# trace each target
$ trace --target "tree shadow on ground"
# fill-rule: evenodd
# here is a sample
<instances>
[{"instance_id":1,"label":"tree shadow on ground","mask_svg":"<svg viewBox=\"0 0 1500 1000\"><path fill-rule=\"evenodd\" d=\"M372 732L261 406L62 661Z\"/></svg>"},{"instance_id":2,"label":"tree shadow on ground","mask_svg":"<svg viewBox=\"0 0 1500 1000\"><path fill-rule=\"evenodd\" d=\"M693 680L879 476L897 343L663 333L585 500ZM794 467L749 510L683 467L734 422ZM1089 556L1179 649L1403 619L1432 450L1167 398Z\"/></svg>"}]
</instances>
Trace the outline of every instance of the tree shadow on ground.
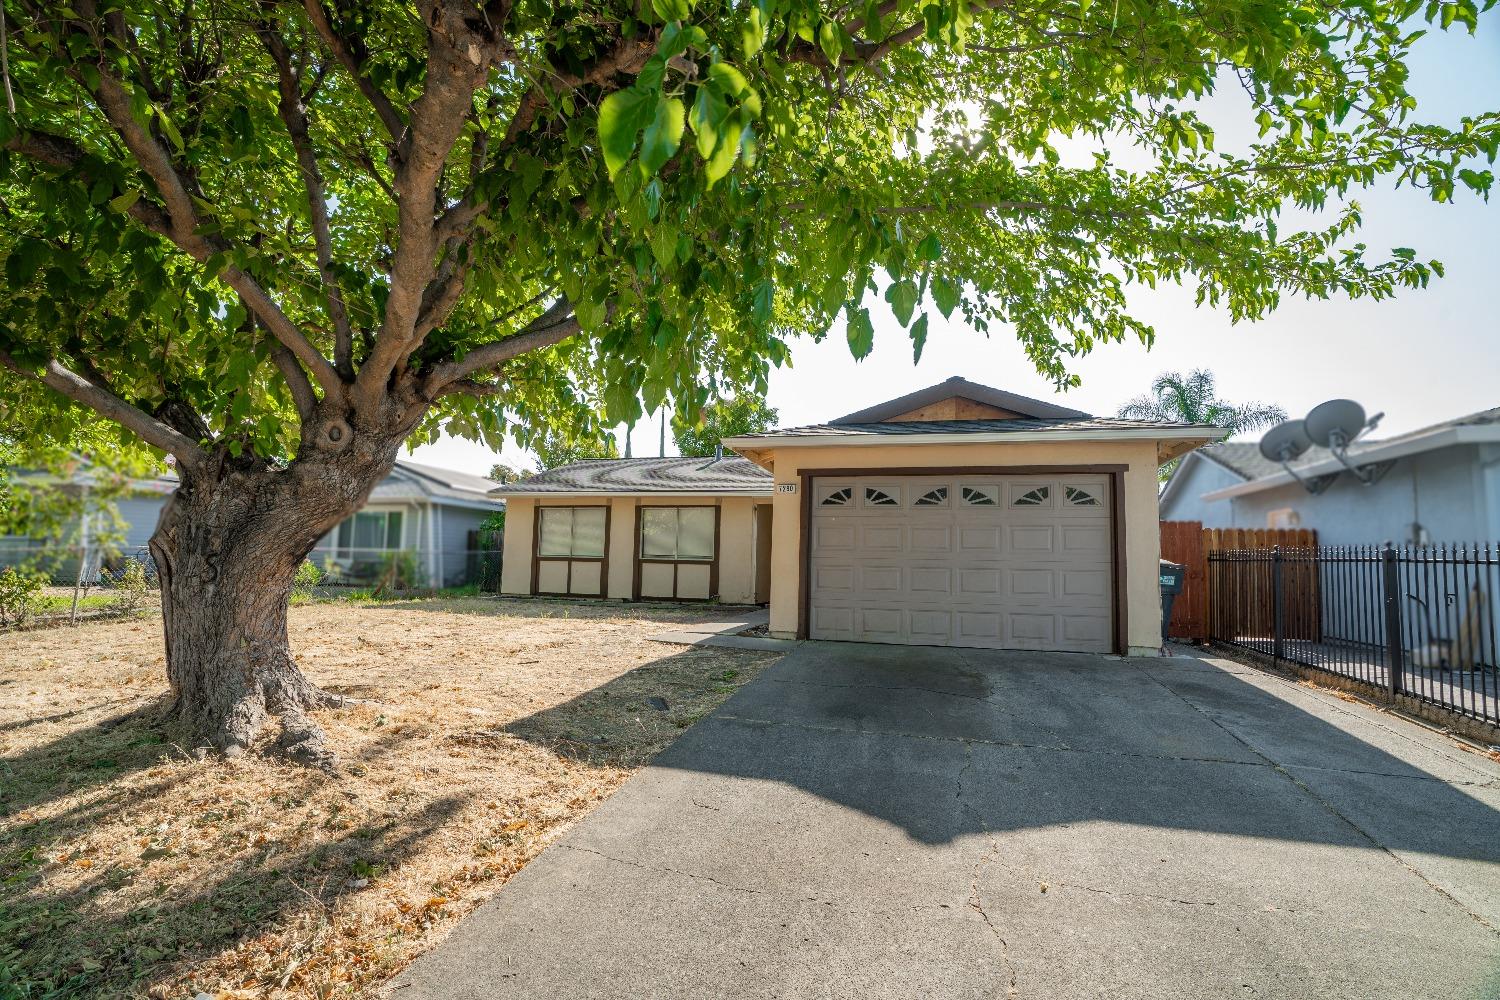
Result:
<instances>
[{"instance_id":1,"label":"tree shadow on ground","mask_svg":"<svg viewBox=\"0 0 1500 1000\"><path fill-rule=\"evenodd\" d=\"M740 691L655 759L656 768L708 775L696 788L731 800L746 782L773 783L882 820L927 844L946 844L964 836L1096 822L1365 848L1373 844L1355 823L1341 821L1334 810L1369 813L1385 848L1500 864L1500 813L1481 795L1500 788L1500 771L1472 755L1415 747L1411 739L1346 713L1310 709L1266 686L1199 660L1123 660L1083 655L806 643ZM639 701L639 679L628 674L569 703L514 722L510 733L589 760L594 756L590 706ZM688 784L662 779L666 817Z\"/></svg>"},{"instance_id":2,"label":"tree shadow on ground","mask_svg":"<svg viewBox=\"0 0 1500 1000\"><path fill-rule=\"evenodd\" d=\"M756 613L765 613L765 608L751 605L709 604L690 605L606 599L577 600L481 595L456 597L417 597L359 602L363 606L391 610L404 610L532 619L591 620L642 618L670 625L731 621ZM338 599L317 603L338 604Z\"/></svg>"}]
</instances>

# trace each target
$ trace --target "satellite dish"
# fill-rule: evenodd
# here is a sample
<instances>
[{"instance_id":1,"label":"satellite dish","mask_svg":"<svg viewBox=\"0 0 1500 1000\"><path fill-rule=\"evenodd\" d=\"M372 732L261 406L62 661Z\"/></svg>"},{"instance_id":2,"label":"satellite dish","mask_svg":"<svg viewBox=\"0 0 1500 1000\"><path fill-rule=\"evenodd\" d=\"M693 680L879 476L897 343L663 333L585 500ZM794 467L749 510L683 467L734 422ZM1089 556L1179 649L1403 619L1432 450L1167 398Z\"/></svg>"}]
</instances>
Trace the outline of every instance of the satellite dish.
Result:
<instances>
[{"instance_id":1,"label":"satellite dish","mask_svg":"<svg viewBox=\"0 0 1500 1000\"><path fill-rule=\"evenodd\" d=\"M1293 461L1304 453L1313 445L1302 420L1289 420L1276 425L1263 436L1259 444L1260 452L1267 460L1283 464Z\"/></svg>"},{"instance_id":2,"label":"satellite dish","mask_svg":"<svg viewBox=\"0 0 1500 1000\"><path fill-rule=\"evenodd\" d=\"M1315 443L1341 453L1366 427L1366 416L1363 407L1355 401L1344 399L1334 399L1318 405L1311 410L1304 421L1307 436Z\"/></svg>"}]
</instances>

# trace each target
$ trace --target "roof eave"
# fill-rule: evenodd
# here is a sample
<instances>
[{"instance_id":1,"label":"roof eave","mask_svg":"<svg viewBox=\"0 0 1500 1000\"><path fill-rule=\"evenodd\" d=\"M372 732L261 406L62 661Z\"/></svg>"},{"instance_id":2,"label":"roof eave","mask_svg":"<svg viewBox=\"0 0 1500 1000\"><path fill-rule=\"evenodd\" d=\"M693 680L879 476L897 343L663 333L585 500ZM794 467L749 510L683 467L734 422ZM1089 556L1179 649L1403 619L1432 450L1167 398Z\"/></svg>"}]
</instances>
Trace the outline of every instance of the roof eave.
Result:
<instances>
[{"instance_id":1,"label":"roof eave","mask_svg":"<svg viewBox=\"0 0 1500 1000\"><path fill-rule=\"evenodd\" d=\"M515 490L495 491L490 495L505 498L600 498L623 497L680 497L725 496L766 497L773 495L773 487L769 484L763 488L723 489L704 488L677 490L633 490L629 489L613 490Z\"/></svg>"},{"instance_id":2,"label":"roof eave","mask_svg":"<svg viewBox=\"0 0 1500 1000\"><path fill-rule=\"evenodd\" d=\"M1221 427L1188 427L1183 428L1095 428L1072 430L1008 431L928 433L888 433L780 434L773 436L727 438L723 443L736 451L773 449L781 447L805 447L876 446L884 444L973 444L1042 442L1062 439L1078 441L1145 441L1203 443L1215 440L1225 432Z\"/></svg>"}]
</instances>

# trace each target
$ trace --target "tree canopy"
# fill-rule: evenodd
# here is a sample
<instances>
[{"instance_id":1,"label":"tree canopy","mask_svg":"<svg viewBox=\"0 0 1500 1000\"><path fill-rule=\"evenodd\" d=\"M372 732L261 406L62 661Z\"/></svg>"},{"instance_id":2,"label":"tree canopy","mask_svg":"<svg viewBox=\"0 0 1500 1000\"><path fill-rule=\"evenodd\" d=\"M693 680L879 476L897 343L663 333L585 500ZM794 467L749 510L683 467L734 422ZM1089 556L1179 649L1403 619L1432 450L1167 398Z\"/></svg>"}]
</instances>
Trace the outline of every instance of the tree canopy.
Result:
<instances>
[{"instance_id":1,"label":"tree canopy","mask_svg":"<svg viewBox=\"0 0 1500 1000\"><path fill-rule=\"evenodd\" d=\"M1013 329L1042 373L1070 385L1069 360L1104 342L1154 335L1126 306L1128 284L1182 281L1239 320L1261 316L1287 294L1385 296L1441 271L1408 248L1377 256L1353 241L1361 186L1402 181L1449 201L1460 187L1487 193L1500 130L1493 112L1444 128L1422 123L1406 86L1406 55L1428 25L1474 27L1491 0L1374 0L1356 5L1206 0L1187 9L1152 2L889 0L834 5L802 0L556 4L528 0L376 2L5 0L12 110L1 110L0 355L8 398L36 377L60 395L32 397L26 434L52 435L72 420L61 397L86 405L189 466L218 451L279 462L372 426L425 437L447 430L496 444L510 431L526 446L558 427L585 436L670 402L690 414L727 386L758 393L794 335L823 336L841 317L855 356L871 350L873 308L890 308L921 355L930 308L984 330ZM1220 150L1196 102L1224 88L1241 88L1260 137L1246 148ZM1291 207L1329 210L1332 217L1279 231Z\"/></svg>"},{"instance_id":2,"label":"tree canopy","mask_svg":"<svg viewBox=\"0 0 1500 1000\"><path fill-rule=\"evenodd\" d=\"M697 457L714 456L725 438L774 428L779 414L759 397L745 393L718 400L703 407L696 421L681 413L674 414L672 421L673 438L681 455Z\"/></svg>"}]
</instances>

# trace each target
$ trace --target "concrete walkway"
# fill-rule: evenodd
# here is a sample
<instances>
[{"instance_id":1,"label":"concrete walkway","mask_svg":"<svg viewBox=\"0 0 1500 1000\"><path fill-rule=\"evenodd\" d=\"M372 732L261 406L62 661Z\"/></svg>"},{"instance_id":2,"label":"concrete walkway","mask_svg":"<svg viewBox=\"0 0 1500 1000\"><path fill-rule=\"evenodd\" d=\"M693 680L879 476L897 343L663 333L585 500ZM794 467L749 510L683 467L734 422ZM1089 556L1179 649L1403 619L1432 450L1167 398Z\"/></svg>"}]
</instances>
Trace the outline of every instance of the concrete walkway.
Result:
<instances>
[{"instance_id":1,"label":"concrete walkway","mask_svg":"<svg viewBox=\"0 0 1500 1000\"><path fill-rule=\"evenodd\" d=\"M1023 998L1489 998L1500 993L1500 765L1415 725L1240 665L1182 657L1133 661L1089 656L805 643L751 683L538 858L394 984L399 1000L484 997Z\"/></svg>"}]
</instances>

